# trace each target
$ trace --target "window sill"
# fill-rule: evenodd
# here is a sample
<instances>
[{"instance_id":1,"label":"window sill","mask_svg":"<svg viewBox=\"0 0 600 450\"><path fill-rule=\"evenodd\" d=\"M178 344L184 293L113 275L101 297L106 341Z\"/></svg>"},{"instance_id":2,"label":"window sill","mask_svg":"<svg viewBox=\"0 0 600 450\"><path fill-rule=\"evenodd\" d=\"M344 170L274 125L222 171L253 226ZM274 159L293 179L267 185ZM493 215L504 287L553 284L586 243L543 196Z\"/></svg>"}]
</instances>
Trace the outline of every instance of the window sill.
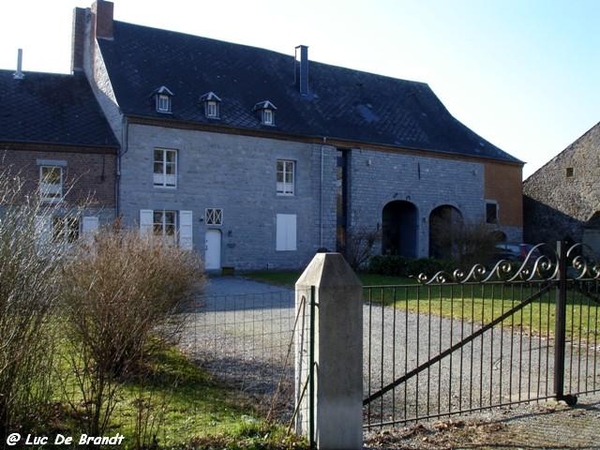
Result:
<instances>
[{"instance_id":1,"label":"window sill","mask_svg":"<svg viewBox=\"0 0 600 450\"><path fill-rule=\"evenodd\" d=\"M47 205L55 205L61 203L65 199L61 198L57 198L59 199L54 198L50 199L51 198L42 198L41 201L42 204Z\"/></svg>"}]
</instances>

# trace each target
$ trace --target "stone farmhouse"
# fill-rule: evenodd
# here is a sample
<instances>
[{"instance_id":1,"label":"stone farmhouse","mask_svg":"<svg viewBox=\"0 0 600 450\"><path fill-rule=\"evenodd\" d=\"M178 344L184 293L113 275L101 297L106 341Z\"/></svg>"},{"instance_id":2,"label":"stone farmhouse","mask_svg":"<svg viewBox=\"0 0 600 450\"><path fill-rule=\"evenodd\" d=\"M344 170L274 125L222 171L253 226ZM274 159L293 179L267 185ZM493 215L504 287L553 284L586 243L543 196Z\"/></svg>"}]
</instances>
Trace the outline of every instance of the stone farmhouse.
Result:
<instances>
[{"instance_id":1,"label":"stone farmhouse","mask_svg":"<svg viewBox=\"0 0 600 450\"><path fill-rule=\"evenodd\" d=\"M528 178L523 184L525 220L524 227L524 237L529 242L541 242L554 243L558 240L567 240L573 242L583 242L591 246L596 253L600 252L600 200L598 196L600 189L600 171L597 156L600 149L600 123L598 123Z\"/></svg>"},{"instance_id":2,"label":"stone farmhouse","mask_svg":"<svg viewBox=\"0 0 600 450\"><path fill-rule=\"evenodd\" d=\"M116 162L114 210L125 224L163 237L203 255L207 269L233 267L237 269L300 268L319 250L343 251L362 229L381 234L374 251L411 257L441 256L447 249L442 249L432 223L484 223L508 240L522 240L522 162L483 139L452 116L428 85L310 61L307 46L300 45L287 54L114 20L114 3L98 0L89 8L74 9L72 70L75 78L86 76L119 147Z\"/></svg>"},{"instance_id":3,"label":"stone farmhouse","mask_svg":"<svg viewBox=\"0 0 600 450\"><path fill-rule=\"evenodd\" d=\"M83 233L96 231L100 223L114 220L116 215L115 202L115 186L116 164L119 144L93 95L90 85L84 74L78 71L72 75L23 72L19 69L15 71L0 70L0 95L4 104L0 124L0 170L15 183L22 183L21 194L39 191L43 204L51 208L52 213L40 217L39 229L44 235L40 238L54 242L74 241Z\"/></svg>"}]
</instances>

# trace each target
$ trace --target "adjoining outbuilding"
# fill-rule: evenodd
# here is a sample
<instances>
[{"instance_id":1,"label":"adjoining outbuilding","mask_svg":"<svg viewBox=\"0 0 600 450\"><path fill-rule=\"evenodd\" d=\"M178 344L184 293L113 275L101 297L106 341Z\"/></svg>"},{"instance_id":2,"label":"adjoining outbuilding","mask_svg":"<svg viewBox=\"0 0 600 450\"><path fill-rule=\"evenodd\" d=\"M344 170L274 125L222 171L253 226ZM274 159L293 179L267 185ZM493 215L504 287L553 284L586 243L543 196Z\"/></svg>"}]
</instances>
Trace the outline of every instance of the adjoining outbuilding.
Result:
<instances>
[{"instance_id":1,"label":"adjoining outbuilding","mask_svg":"<svg viewBox=\"0 0 600 450\"><path fill-rule=\"evenodd\" d=\"M0 128L1 176L12 178L22 197L19 201L26 202L28 195L40 195L41 206L52 211L39 217L38 230L43 241L63 244L72 242L85 234L94 232L101 224L114 221L116 217L116 167L119 144L92 92L91 86L83 73L62 74L23 72L19 65L16 72L12 70L0 70L0 88L3 103L2 124Z\"/></svg>"},{"instance_id":2,"label":"adjoining outbuilding","mask_svg":"<svg viewBox=\"0 0 600 450\"><path fill-rule=\"evenodd\" d=\"M598 123L571 144L523 182L525 220L524 229L525 239L529 242L545 242L552 243L562 239L571 242L583 242L592 248L596 253L600 253L600 204L599 200L600 186L600 170L597 159L600 148L600 123Z\"/></svg>"}]
</instances>

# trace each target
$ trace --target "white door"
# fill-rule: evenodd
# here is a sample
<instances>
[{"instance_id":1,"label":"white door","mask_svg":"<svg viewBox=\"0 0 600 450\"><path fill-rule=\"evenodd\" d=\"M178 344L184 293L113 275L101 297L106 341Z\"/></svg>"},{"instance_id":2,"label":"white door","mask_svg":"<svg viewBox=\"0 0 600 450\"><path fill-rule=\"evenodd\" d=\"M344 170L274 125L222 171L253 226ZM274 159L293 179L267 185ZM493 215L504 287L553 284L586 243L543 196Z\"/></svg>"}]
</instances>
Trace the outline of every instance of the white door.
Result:
<instances>
[{"instance_id":1,"label":"white door","mask_svg":"<svg viewBox=\"0 0 600 450\"><path fill-rule=\"evenodd\" d=\"M220 230L210 229L206 231L205 240L205 269L210 270L221 269L221 234Z\"/></svg>"}]
</instances>

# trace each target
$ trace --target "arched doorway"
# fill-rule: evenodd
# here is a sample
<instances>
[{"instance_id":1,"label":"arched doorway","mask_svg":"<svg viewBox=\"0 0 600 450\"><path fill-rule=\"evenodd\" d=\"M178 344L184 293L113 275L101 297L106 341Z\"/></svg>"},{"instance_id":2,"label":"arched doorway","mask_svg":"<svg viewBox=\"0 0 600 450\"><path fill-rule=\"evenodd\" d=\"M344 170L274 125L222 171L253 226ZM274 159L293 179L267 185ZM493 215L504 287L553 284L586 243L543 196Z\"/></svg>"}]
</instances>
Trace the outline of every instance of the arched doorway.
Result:
<instances>
[{"instance_id":1,"label":"arched doorway","mask_svg":"<svg viewBox=\"0 0 600 450\"><path fill-rule=\"evenodd\" d=\"M464 223L461 212L456 208L450 205L443 205L436 208L431 212L429 220L429 253L432 258L451 259L456 254L456 241Z\"/></svg>"},{"instance_id":2,"label":"arched doorway","mask_svg":"<svg viewBox=\"0 0 600 450\"><path fill-rule=\"evenodd\" d=\"M385 205L382 212L382 254L390 254L413 258L417 257L417 209L415 205L407 201L392 201Z\"/></svg>"}]
</instances>

